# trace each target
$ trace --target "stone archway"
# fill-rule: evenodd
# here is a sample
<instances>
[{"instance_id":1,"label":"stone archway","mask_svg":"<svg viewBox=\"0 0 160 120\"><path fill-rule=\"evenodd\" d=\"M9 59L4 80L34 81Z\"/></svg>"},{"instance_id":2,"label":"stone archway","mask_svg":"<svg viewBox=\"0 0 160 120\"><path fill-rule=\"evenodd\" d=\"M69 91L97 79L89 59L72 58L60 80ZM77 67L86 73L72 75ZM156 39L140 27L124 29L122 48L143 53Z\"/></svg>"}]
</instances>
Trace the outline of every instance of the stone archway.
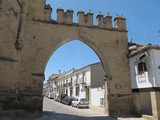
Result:
<instances>
[{"instance_id":1,"label":"stone archway","mask_svg":"<svg viewBox=\"0 0 160 120\"><path fill-rule=\"evenodd\" d=\"M72 23L73 14L73 10L68 10L65 13L62 8L57 10L57 22L50 19L51 10L50 6L44 4L44 0L34 0L34 2L30 2L31 0L19 2L15 1L9 2L11 1L4 0L3 2L4 8L2 8L1 15L0 17L5 16L6 21L1 19L0 18L1 24L6 25L5 29L0 30L0 32L7 31L11 33L8 38L8 34L3 34L3 39L10 42L4 43L1 47L2 51L0 54L0 68L4 68L0 72L0 74L4 74L2 79L0 79L0 82L5 82L5 90L4 86L0 86L1 92L7 96L2 96L0 107L2 112L6 110L12 110L21 109L25 111L35 112L37 111L42 112L42 92L44 76L44 70L48 60L52 53L60 46L65 43L75 39L79 39L80 40L92 48L97 54L101 60L105 71L108 84L108 100L106 100L107 108L110 115L128 114L131 113L131 88L129 71L128 60L126 56L128 53L128 42L125 17L121 16L117 16L114 20L115 27L112 27L112 17L108 14L105 18L102 14L97 15L97 19L98 25L96 26L93 25L93 14L90 10L86 15L81 11L78 12L78 23ZM16 24L11 23L6 19L13 19ZM12 6L13 10L8 11L8 7ZM6 46L12 46L9 50ZM10 68L14 68L15 71L11 71ZM11 15L6 14L7 10ZM14 95L13 99L9 96ZM4 51L8 51L6 55ZM12 105L8 104L10 101ZM4 67L7 65L7 68Z\"/></svg>"}]
</instances>

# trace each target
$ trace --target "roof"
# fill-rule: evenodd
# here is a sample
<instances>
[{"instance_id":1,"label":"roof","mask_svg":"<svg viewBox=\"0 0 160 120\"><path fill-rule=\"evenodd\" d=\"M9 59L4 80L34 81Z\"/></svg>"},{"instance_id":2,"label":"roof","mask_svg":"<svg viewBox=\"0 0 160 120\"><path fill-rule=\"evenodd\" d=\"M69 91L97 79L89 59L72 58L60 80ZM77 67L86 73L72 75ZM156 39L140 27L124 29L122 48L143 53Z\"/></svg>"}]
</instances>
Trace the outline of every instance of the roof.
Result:
<instances>
[{"instance_id":1,"label":"roof","mask_svg":"<svg viewBox=\"0 0 160 120\"><path fill-rule=\"evenodd\" d=\"M58 76L58 74L54 74L56 73L52 74L52 75L48 77L50 78L46 81L51 81L56 80L56 79Z\"/></svg>"},{"instance_id":2,"label":"roof","mask_svg":"<svg viewBox=\"0 0 160 120\"><path fill-rule=\"evenodd\" d=\"M132 46L129 47L131 47L135 46L135 49L130 51L130 54L127 56L130 57L134 56L143 52L145 52L151 49L153 49L160 50L160 46L158 45L150 45L152 44L144 45L140 44L136 44Z\"/></svg>"},{"instance_id":3,"label":"roof","mask_svg":"<svg viewBox=\"0 0 160 120\"><path fill-rule=\"evenodd\" d=\"M98 64L101 64L101 62L95 62L97 63L93 63L83 67L79 69L77 69L73 72L76 72L83 69L88 67L91 66Z\"/></svg>"}]
</instances>

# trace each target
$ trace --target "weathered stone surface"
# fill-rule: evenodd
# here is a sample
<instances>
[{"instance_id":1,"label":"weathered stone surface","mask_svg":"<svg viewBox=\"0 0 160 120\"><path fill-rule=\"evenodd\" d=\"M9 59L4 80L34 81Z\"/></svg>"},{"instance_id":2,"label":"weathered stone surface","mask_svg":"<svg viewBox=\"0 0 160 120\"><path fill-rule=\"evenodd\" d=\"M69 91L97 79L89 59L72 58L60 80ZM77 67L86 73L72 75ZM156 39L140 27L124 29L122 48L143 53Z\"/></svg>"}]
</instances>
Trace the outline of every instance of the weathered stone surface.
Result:
<instances>
[{"instance_id":1,"label":"weathered stone surface","mask_svg":"<svg viewBox=\"0 0 160 120\"><path fill-rule=\"evenodd\" d=\"M127 32L126 28L125 19L120 16L116 17L115 22L115 27L111 27L111 17L109 17L109 23L105 23L103 20L99 21L99 26L94 26L92 22L93 22L93 13L89 12L88 14L78 15L81 24L75 23L72 24L72 11L67 11L70 13L63 13L59 12L60 22L55 21L50 18L51 8L46 6L43 0L26 0L21 2L17 0L2 0L1 4L0 17L0 84L0 91L2 88L2 93L0 92L0 96L2 96L0 103L1 112L8 110L15 110L20 109L24 111L31 112L33 113L38 111L41 112L42 110L42 94L44 75L44 71L51 54L55 52L56 49L65 43L73 40L77 39L81 41L91 47L97 54L101 60L106 74L107 79L108 99L105 103L109 106L108 110L110 115L127 114L131 113L130 101L131 97L131 85L130 80L128 60L126 56L128 53L128 43ZM65 18L65 21L60 19ZM12 91L10 94L10 89Z\"/></svg>"}]
</instances>

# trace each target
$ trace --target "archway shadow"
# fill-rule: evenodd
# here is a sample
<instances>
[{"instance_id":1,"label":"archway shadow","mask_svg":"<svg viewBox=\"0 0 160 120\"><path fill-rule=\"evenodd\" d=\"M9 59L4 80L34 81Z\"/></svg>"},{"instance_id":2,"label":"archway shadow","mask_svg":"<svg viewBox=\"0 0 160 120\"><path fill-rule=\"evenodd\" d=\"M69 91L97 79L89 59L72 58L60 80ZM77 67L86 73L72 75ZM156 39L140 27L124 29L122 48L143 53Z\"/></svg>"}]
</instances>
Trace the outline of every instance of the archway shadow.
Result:
<instances>
[{"instance_id":1,"label":"archway shadow","mask_svg":"<svg viewBox=\"0 0 160 120\"><path fill-rule=\"evenodd\" d=\"M40 118L34 120L116 120L118 119L107 116L93 116L89 117L83 116L73 115L61 113L50 112L48 111L44 111L43 114L44 115Z\"/></svg>"}]
</instances>

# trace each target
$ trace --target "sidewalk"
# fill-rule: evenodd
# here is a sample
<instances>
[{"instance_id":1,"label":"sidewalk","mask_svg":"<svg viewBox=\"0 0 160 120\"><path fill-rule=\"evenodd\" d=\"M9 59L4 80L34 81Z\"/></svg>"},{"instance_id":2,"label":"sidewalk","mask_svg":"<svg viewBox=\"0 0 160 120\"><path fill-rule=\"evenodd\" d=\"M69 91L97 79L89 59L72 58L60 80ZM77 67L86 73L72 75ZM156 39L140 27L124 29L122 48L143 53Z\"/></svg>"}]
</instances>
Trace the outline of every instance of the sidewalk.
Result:
<instances>
[{"instance_id":1,"label":"sidewalk","mask_svg":"<svg viewBox=\"0 0 160 120\"><path fill-rule=\"evenodd\" d=\"M118 117L117 120L148 120L146 116L146 118L142 116L143 117L133 116L124 116L122 117ZM150 118L149 120L151 120ZM153 120L153 119L152 118L152 120Z\"/></svg>"}]
</instances>

